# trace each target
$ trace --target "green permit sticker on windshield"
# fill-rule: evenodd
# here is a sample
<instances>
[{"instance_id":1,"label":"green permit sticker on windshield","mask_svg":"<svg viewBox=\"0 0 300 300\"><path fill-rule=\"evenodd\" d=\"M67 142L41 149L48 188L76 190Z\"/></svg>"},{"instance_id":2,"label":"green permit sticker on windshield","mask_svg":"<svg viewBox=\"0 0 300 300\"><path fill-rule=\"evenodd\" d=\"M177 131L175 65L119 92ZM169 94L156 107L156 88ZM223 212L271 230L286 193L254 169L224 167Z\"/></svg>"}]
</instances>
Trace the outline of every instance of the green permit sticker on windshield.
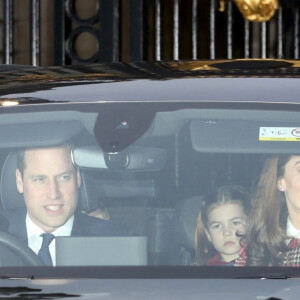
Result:
<instances>
[{"instance_id":1,"label":"green permit sticker on windshield","mask_svg":"<svg viewBox=\"0 0 300 300\"><path fill-rule=\"evenodd\" d=\"M259 136L259 141L299 141L300 143L300 127L260 127Z\"/></svg>"}]
</instances>

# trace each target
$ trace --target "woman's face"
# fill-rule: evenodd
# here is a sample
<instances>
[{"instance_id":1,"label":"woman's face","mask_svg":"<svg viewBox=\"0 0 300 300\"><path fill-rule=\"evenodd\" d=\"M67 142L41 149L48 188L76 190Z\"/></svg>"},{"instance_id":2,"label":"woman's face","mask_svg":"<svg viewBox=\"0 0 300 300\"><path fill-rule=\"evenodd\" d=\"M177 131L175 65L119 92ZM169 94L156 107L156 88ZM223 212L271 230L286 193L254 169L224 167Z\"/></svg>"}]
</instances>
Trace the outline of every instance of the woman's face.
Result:
<instances>
[{"instance_id":1,"label":"woman's face","mask_svg":"<svg viewBox=\"0 0 300 300\"><path fill-rule=\"evenodd\" d=\"M300 155L294 155L296 156L291 156L290 160L286 164L284 168L284 172L282 176L278 179L277 186L280 191L284 192L286 200L287 206L291 220L298 215L300 216ZM300 224L300 220L296 223ZM295 224L296 226L295 222L291 222Z\"/></svg>"}]
</instances>

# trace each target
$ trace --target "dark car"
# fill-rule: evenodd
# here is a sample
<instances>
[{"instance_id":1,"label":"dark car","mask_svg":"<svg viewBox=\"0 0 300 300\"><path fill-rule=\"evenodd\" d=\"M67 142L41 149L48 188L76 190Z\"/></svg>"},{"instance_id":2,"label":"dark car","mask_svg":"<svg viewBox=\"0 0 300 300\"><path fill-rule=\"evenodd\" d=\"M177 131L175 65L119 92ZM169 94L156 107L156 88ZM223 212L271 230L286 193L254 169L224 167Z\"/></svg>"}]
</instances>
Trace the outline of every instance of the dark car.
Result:
<instances>
[{"instance_id":1,"label":"dark car","mask_svg":"<svg viewBox=\"0 0 300 300\"><path fill-rule=\"evenodd\" d=\"M14 297L36 299L84 298L95 299L294 299L299 298L299 282L295 280L271 280L294 278L300 276L297 245L290 251L289 242L297 238L298 216L300 209L300 145L300 61L294 60L228 60L110 63L43 68L24 66L1 66L0 71L0 154L1 173L0 294L4 297ZM40 230L55 234L50 244L51 264L47 264L39 253L43 238L36 234ZM281 173L268 173L267 168L279 157L288 156ZM69 154L59 161L61 146L66 148ZM60 232L61 225L66 225L66 231ZM276 205L275 194L281 197ZM294 174L289 177L289 166ZM296 233L291 234L290 225Z\"/></svg>"}]
</instances>

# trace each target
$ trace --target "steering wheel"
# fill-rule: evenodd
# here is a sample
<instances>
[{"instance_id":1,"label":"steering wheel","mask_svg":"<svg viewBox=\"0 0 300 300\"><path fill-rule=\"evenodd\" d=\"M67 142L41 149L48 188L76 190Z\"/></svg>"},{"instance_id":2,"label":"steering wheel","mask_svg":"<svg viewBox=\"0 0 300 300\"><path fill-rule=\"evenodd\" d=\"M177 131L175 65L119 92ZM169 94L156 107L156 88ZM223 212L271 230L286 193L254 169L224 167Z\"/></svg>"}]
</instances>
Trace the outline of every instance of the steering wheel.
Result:
<instances>
[{"instance_id":1,"label":"steering wheel","mask_svg":"<svg viewBox=\"0 0 300 300\"><path fill-rule=\"evenodd\" d=\"M8 233L1 231L0 232L0 246L8 250L16 256L21 259L23 263L27 266L43 266L45 265L38 255L36 255L30 248L26 246L24 248L24 243L14 236ZM0 249L0 258L5 254Z\"/></svg>"}]
</instances>

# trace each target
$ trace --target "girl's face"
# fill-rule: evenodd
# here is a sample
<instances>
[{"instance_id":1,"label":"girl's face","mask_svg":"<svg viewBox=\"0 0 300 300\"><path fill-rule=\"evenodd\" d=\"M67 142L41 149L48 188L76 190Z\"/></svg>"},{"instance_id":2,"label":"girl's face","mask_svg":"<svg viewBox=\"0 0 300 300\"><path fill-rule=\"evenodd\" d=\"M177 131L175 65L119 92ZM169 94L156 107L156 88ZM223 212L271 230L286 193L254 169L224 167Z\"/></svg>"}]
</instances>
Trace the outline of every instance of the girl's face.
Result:
<instances>
[{"instance_id":1,"label":"girl's face","mask_svg":"<svg viewBox=\"0 0 300 300\"><path fill-rule=\"evenodd\" d=\"M291 156L290 160L285 164L283 176L280 177L277 182L277 188L281 191L285 193L285 195L287 206L291 220L294 226L300 224L300 221L295 221L297 220L296 216L300 214L300 155Z\"/></svg>"},{"instance_id":2,"label":"girl's face","mask_svg":"<svg viewBox=\"0 0 300 300\"><path fill-rule=\"evenodd\" d=\"M240 235L245 234L246 222L247 218L243 210L242 206L238 203L230 203L215 207L208 215L208 223L206 233L208 239L213 245L217 252L219 252L223 261L228 262L232 261L238 257L238 253L240 249L240 241L241 237L238 237L236 233Z\"/></svg>"}]
</instances>

